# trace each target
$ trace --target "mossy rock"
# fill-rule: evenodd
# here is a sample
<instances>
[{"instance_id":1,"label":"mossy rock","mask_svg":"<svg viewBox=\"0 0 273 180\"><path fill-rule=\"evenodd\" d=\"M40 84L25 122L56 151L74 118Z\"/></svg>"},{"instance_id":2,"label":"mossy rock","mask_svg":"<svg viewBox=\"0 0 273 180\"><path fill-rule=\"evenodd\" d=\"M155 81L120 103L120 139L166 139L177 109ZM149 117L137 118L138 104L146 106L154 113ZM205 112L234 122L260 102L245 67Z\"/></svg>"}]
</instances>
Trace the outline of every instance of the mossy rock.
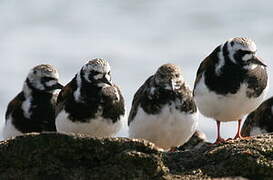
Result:
<instances>
[{"instance_id":1,"label":"mossy rock","mask_svg":"<svg viewBox=\"0 0 273 180\"><path fill-rule=\"evenodd\" d=\"M68 180L113 179L159 179L164 178L168 170L161 161L161 153L155 148L153 144L142 140L133 140L126 138L103 138L105 139L51 133L49 134L31 134L24 136L17 137L7 141L0 142L0 179L7 179L48 180Z\"/></svg>"},{"instance_id":2,"label":"mossy rock","mask_svg":"<svg viewBox=\"0 0 273 180\"><path fill-rule=\"evenodd\" d=\"M79 180L102 179L190 179L210 179L214 178L235 179L241 180L245 178L252 179L273 179L273 134L262 135L246 140L229 141L219 145L212 145L208 143L203 143L202 147L196 146L185 146L176 152L162 152L151 143L143 140L138 140L126 138L93 138L85 136L57 134L53 133L47 133L43 134L30 134L18 137L5 141L0 142L0 179L8 180L12 179L41 180ZM189 149L185 147L196 147Z\"/></svg>"},{"instance_id":3,"label":"mossy rock","mask_svg":"<svg viewBox=\"0 0 273 180\"><path fill-rule=\"evenodd\" d=\"M181 151L173 153L166 153L164 156L167 167L169 167L171 173L175 175L185 179L189 177L197 178L205 178L234 177L239 176L244 177L250 179L264 179L273 180L273 134L268 134L266 135L262 135L245 140L241 140L229 141L220 145L204 144L201 148L197 149L193 149Z\"/></svg>"}]
</instances>

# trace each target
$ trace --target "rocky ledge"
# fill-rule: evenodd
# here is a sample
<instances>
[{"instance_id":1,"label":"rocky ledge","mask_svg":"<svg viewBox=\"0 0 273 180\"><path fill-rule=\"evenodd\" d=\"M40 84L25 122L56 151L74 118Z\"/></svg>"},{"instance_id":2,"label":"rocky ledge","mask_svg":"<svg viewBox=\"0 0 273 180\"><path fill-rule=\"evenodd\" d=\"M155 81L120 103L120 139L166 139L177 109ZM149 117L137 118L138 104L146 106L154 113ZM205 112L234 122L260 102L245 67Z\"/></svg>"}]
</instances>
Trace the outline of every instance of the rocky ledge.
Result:
<instances>
[{"instance_id":1,"label":"rocky ledge","mask_svg":"<svg viewBox=\"0 0 273 180\"><path fill-rule=\"evenodd\" d=\"M212 145L208 143L198 144L198 148L187 145L188 148L179 147L177 152L162 152L151 143L143 140L134 140L126 138L94 138L83 136L69 135L50 133L43 134L30 134L11 139L0 143L0 179L11 180L9 179L44 180L79 180L102 179L190 179L209 179L213 178L236 179L273 179L273 134L262 135L245 140L231 141L218 145Z\"/></svg>"}]
</instances>

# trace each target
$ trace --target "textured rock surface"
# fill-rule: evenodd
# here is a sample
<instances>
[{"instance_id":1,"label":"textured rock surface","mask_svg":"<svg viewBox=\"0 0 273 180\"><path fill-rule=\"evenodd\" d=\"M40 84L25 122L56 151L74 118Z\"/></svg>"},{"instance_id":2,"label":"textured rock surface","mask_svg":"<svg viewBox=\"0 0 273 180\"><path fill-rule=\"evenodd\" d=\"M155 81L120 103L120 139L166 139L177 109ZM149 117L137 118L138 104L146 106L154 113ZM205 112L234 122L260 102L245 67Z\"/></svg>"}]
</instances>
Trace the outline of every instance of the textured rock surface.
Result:
<instances>
[{"instance_id":1,"label":"textured rock surface","mask_svg":"<svg viewBox=\"0 0 273 180\"><path fill-rule=\"evenodd\" d=\"M57 134L31 134L31 135L19 137L5 142L1 142L0 147L0 157L1 161L0 168L0 179L19 179L36 180L72 180L109 179L159 179L165 175L168 171L161 159L161 155L151 143L140 141L134 141L124 138L120 138L98 139L86 137L72 136Z\"/></svg>"},{"instance_id":2,"label":"textured rock surface","mask_svg":"<svg viewBox=\"0 0 273 180\"><path fill-rule=\"evenodd\" d=\"M182 151L177 152L173 153L168 153L164 154L165 161L166 166L170 169L170 173L178 176L185 179L189 177L193 179L203 178L208 177L212 178L221 177L231 177L240 176L251 179L273 179L273 134L269 135L263 135L259 136L246 140L242 140L230 141L226 143L218 145L204 144L201 148Z\"/></svg>"},{"instance_id":3,"label":"textured rock surface","mask_svg":"<svg viewBox=\"0 0 273 180\"><path fill-rule=\"evenodd\" d=\"M205 143L199 148L187 149L187 148L173 153L169 152L161 152L151 143L141 140L131 140L127 138L110 138L100 139L81 136L77 136L56 134L32 134L5 141L0 142L0 178L5 180L14 179L41 180L46 179L70 180L105 179L205 179L210 178L234 179L243 180L244 178L253 179L273 179L273 135L262 135L248 140L232 141L219 145L212 145Z\"/></svg>"}]
</instances>

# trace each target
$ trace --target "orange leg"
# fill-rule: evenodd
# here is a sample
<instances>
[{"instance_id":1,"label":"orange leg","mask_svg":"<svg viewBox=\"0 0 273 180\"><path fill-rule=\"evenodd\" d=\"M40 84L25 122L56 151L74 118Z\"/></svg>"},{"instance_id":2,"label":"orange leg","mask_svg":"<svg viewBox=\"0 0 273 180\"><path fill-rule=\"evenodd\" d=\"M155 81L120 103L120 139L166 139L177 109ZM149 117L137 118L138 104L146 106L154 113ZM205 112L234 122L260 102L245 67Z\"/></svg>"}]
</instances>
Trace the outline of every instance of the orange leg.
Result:
<instances>
[{"instance_id":1,"label":"orange leg","mask_svg":"<svg viewBox=\"0 0 273 180\"><path fill-rule=\"evenodd\" d=\"M241 120L242 119L238 120L237 132L234 138L232 139L243 139L243 137L241 135Z\"/></svg>"},{"instance_id":2,"label":"orange leg","mask_svg":"<svg viewBox=\"0 0 273 180\"><path fill-rule=\"evenodd\" d=\"M221 122L216 120L217 124L217 138L215 142L213 143L215 144L219 144L225 142L225 138L224 140L220 135L220 124Z\"/></svg>"}]
</instances>

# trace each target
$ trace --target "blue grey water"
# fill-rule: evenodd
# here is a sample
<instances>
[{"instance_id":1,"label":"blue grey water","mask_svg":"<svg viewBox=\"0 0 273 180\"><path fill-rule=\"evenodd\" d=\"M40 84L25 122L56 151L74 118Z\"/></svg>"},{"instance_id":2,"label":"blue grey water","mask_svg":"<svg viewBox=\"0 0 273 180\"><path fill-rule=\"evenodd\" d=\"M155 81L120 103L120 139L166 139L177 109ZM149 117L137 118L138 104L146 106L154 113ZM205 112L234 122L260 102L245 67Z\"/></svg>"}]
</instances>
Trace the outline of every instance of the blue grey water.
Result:
<instances>
[{"instance_id":1,"label":"blue grey water","mask_svg":"<svg viewBox=\"0 0 273 180\"><path fill-rule=\"evenodd\" d=\"M112 67L113 79L121 88L126 100L127 113L129 112L133 95L140 85L161 65L168 62L177 64L182 68L184 77L192 88L196 71L201 61L219 44L230 38L237 36L249 37L255 40L258 48L258 53L268 65L268 70L272 73L271 57L273 57L273 26L272 1L250 1L246 0L214 1L200 1L196 0L188 1L174 0L170 1L158 0L144 0L132 1L117 0L109 1L105 0L93 1L84 0L80 1L54 0L45 0L41 1L31 0L26 1L0 0L0 84L0 115L1 127L4 122L4 116L8 102L21 90L23 82L30 68L41 63L49 63L55 65L59 70L61 82L66 84L89 58L102 57L109 61ZM200 116L199 127L208 137L211 142L215 138L216 130L214 121ZM224 137L232 137L236 130L236 121L222 124L222 133ZM126 125L117 136L128 136ZM272 95L273 91L269 90L268 97Z\"/></svg>"}]
</instances>

